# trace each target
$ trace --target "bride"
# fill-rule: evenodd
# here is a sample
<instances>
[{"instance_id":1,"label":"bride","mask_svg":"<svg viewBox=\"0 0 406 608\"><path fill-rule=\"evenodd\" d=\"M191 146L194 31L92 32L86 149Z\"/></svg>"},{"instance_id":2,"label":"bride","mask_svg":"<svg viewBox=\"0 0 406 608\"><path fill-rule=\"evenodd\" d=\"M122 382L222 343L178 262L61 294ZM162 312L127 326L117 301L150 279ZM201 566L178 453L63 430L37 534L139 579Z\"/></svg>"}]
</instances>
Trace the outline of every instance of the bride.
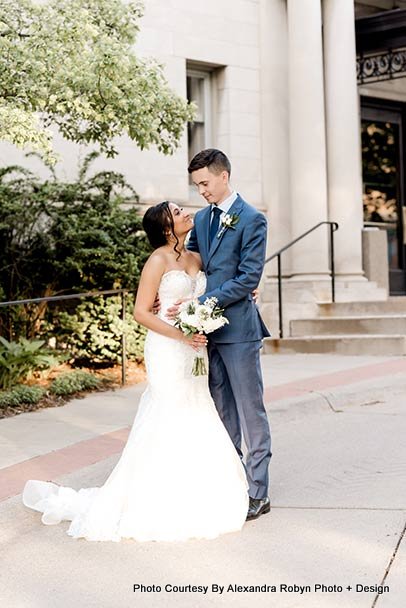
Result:
<instances>
[{"instance_id":1,"label":"bride","mask_svg":"<svg viewBox=\"0 0 406 608\"><path fill-rule=\"evenodd\" d=\"M178 541L193 538L211 539L221 534L240 530L246 519L248 507L247 483L243 465L219 417L209 392L207 376L193 376L191 372L196 350L205 351L206 337L202 335L187 337L166 316L166 312L177 300L197 297L205 293L206 279L201 269L200 255L185 250L185 240L194 223L190 215L173 203L166 201L148 209L144 217L143 225L154 251L145 264L140 280L134 312L136 320L148 328L144 351L148 383L142 396L132 429L119 461L102 487L74 490L53 483L33 480L27 481L23 493L24 505L42 513L42 523L56 524L63 520L71 521L68 533L71 537L97 541L118 541L124 537L141 541ZM157 292L161 305L158 315L153 314L152 308Z\"/></svg>"}]
</instances>

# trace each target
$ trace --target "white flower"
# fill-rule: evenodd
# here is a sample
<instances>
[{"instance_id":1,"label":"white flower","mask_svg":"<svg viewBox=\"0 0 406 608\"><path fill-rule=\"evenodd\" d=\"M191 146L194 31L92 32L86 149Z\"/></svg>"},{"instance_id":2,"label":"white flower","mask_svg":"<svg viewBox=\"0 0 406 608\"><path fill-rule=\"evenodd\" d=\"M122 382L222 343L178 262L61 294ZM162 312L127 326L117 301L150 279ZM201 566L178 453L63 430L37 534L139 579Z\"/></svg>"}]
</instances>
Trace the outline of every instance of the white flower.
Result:
<instances>
[{"instance_id":1,"label":"white flower","mask_svg":"<svg viewBox=\"0 0 406 608\"><path fill-rule=\"evenodd\" d=\"M222 315L223 310L217 306L218 300L214 297L210 298L206 298L204 304L200 304L198 300L194 300L185 302L180 305L178 314L175 320L175 326L179 328L188 335L192 333L202 332L207 334L212 332L226 324L228 324L228 320Z\"/></svg>"},{"instance_id":2,"label":"white flower","mask_svg":"<svg viewBox=\"0 0 406 608\"><path fill-rule=\"evenodd\" d=\"M220 218L221 228L218 234L217 233L217 238L220 238L226 229L230 228L234 230L240 219L239 215L237 214L233 214L231 215L226 213Z\"/></svg>"},{"instance_id":3,"label":"white flower","mask_svg":"<svg viewBox=\"0 0 406 608\"><path fill-rule=\"evenodd\" d=\"M194 314L190 314L186 311L181 311L178 315L182 323L184 323L193 327L197 326L199 324L199 320L198 316Z\"/></svg>"},{"instance_id":4,"label":"white flower","mask_svg":"<svg viewBox=\"0 0 406 608\"><path fill-rule=\"evenodd\" d=\"M221 222L224 226L229 227L231 226L232 222L232 218L229 214L225 214L221 219Z\"/></svg>"},{"instance_id":5,"label":"white flower","mask_svg":"<svg viewBox=\"0 0 406 608\"><path fill-rule=\"evenodd\" d=\"M228 320L224 317L219 317L215 319L209 319L205 322L204 327L204 332L206 333L210 333L218 329L223 326L223 325L228 324Z\"/></svg>"},{"instance_id":6,"label":"white flower","mask_svg":"<svg viewBox=\"0 0 406 608\"><path fill-rule=\"evenodd\" d=\"M204 305L210 307L211 310L213 310L218 303L218 299L214 296L210 298L206 298L204 302Z\"/></svg>"},{"instance_id":7,"label":"white flower","mask_svg":"<svg viewBox=\"0 0 406 608\"><path fill-rule=\"evenodd\" d=\"M212 308L204 304L200 304L202 305L198 305L196 309L196 313L199 318L203 320L208 318L212 313Z\"/></svg>"}]
</instances>

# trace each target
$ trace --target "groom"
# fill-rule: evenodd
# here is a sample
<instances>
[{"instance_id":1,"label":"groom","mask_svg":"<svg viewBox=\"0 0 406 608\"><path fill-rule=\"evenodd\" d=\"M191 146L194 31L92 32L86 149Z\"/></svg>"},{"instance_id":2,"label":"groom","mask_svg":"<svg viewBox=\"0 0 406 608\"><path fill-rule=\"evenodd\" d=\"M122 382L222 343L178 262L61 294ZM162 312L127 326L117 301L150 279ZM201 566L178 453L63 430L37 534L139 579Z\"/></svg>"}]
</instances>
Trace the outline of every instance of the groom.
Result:
<instances>
[{"instance_id":1,"label":"groom","mask_svg":"<svg viewBox=\"0 0 406 608\"><path fill-rule=\"evenodd\" d=\"M263 400L263 385L259 354L263 338L270 335L261 318L251 293L258 286L263 270L266 249L267 223L264 215L244 201L241 196L231 189L229 182L231 167L229 160L224 153L216 149L206 149L197 154L190 163L188 171L199 192L205 199L209 206L197 212L188 245L189 249L200 253L207 278L206 293L198 299L202 302L208 297L216 297L220 307L225 309L229 324L209 335L209 384L211 393L220 416L241 458L242 433L247 447L246 469L249 486L249 507L247 520L255 519L261 515L270 511L270 501L268 495L268 467L271 456L271 440L269 426Z\"/></svg>"}]
</instances>

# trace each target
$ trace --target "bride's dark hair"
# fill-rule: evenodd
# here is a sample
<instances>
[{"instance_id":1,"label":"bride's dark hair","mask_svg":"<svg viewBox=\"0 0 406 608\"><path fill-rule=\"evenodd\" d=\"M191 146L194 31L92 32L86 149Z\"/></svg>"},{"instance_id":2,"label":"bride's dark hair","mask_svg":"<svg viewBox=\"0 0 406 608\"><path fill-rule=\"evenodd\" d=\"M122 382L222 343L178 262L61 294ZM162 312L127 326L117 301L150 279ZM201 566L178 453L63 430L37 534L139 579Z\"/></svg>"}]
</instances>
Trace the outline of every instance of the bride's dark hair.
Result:
<instances>
[{"instance_id":1,"label":"bride's dark hair","mask_svg":"<svg viewBox=\"0 0 406 608\"><path fill-rule=\"evenodd\" d=\"M174 229L174 224L172 214L170 210L168 201L164 201L148 209L144 215L142 222L146 234L151 245L154 249L166 245L168 242L168 233L172 234L176 242L174 249L178 255L177 260L181 256L181 252L177 248L179 244L179 240L176 235Z\"/></svg>"}]
</instances>

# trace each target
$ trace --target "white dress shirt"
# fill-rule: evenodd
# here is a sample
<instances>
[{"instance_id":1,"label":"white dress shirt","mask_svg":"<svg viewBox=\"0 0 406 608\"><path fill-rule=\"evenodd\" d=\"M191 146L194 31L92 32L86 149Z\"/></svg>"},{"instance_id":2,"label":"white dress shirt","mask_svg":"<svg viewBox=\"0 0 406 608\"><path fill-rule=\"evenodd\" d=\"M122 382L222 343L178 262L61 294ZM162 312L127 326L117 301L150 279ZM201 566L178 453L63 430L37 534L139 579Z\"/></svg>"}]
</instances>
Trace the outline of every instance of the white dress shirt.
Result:
<instances>
[{"instance_id":1,"label":"white dress shirt","mask_svg":"<svg viewBox=\"0 0 406 608\"><path fill-rule=\"evenodd\" d=\"M223 212L220 216L220 223L223 216L228 212L232 205L235 201L238 195L238 193L237 192L233 190L229 196L226 199L216 206ZM213 218L213 213L211 213L211 217L210 222L210 224ZM213 208L215 205L212 205L212 210Z\"/></svg>"}]
</instances>

